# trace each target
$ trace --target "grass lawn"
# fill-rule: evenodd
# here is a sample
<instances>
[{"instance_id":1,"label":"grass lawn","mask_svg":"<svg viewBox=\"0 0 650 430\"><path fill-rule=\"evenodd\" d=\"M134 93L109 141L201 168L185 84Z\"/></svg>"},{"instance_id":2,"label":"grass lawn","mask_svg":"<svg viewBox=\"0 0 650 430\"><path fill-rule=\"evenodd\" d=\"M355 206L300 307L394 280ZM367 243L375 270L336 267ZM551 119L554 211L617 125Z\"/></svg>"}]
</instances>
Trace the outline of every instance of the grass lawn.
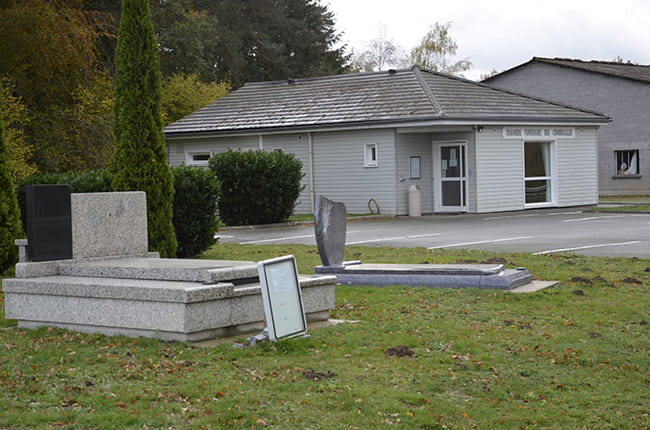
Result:
<instances>
[{"instance_id":1,"label":"grass lawn","mask_svg":"<svg viewBox=\"0 0 650 430\"><path fill-rule=\"evenodd\" d=\"M614 207L598 207L597 210L600 211L624 212L650 212L650 204L626 204L626 205Z\"/></svg>"},{"instance_id":2,"label":"grass lawn","mask_svg":"<svg viewBox=\"0 0 650 430\"><path fill-rule=\"evenodd\" d=\"M495 254L478 251L348 247L346 258L372 262L440 263L502 261L509 267L527 266L536 278L561 280L557 287L530 294L515 294L501 291L433 289L397 286L383 288L337 287L333 318L360 321L310 331L311 338L259 344L253 348L235 349L229 343L206 349L186 343L81 334L48 328L30 331L9 327L0 330L0 428L92 429L111 428L196 428L361 429L390 428L417 429L469 428L490 429L641 429L650 427L650 260L562 255ZM291 253L295 254L302 273L311 273L320 262L315 246L251 246L217 243L204 258L258 260ZM12 325L0 314L0 325ZM395 357L389 351L402 352Z\"/></svg>"}]
</instances>

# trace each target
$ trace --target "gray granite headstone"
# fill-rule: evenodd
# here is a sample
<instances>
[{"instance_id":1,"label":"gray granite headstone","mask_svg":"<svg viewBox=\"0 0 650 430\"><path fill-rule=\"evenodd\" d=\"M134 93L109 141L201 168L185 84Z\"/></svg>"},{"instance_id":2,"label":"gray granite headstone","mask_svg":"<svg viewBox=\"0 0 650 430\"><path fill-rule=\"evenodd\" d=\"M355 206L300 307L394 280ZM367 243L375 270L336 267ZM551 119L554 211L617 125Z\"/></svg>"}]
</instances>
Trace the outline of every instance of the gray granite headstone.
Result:
<instances>
[{"instance_id":1,"label":"gray granite headstone","mask_svg":"<svg viewBox=\"0 0 650 430\"><path fill-rule=\"evenodd\" d=\"M148 253L147 209L145 192L140 191L118 192L71 194L73 257L77 259L82 258L101 257L136 254Z\"/></svg>"},{"instance_id":2,"label":"gray granite headstone","mask_svg":"<svg viewBox=\"0 0 650 430\"><path fill-rule=\"evenodd\" d=\"M347 219L345 205L340 202L335 202L320 194L316 196L314 220L315 236L321 260L324 266L341 266L343 263L345 247Z\"/></svg>"}]
</instances>

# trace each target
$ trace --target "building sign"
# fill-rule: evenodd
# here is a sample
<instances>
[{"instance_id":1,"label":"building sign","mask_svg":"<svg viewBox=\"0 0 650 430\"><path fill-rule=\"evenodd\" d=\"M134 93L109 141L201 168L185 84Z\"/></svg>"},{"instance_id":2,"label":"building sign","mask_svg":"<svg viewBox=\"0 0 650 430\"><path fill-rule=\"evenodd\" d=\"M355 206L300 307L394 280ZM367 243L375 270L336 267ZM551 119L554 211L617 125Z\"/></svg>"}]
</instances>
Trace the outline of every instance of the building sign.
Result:
<instances>
[{"instance_id":1,"label":"building sign","mask_svg":"<svg viewBox=\"0 0 650 430\"><path fill-rule=\"evenodd\" d=\"M575 128L571 127L559 127L557 128L549 127L503 127L503 135L504 139L560 139L575 138Z\"/></svg>"}]
</instances>

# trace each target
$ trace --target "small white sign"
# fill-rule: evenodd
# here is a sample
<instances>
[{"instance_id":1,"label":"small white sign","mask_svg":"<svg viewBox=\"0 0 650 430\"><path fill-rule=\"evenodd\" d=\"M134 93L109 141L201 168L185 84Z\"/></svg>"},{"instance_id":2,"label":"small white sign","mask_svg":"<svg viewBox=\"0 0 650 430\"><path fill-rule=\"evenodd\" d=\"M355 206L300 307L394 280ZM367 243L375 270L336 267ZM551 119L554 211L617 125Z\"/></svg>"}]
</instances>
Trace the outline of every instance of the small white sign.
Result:
<instances>
[{"instance_id":1,"label":"small white sign","mask_svg":"<svg viewBox=\"0 0 650 430\"><path fill-rule=\"evenodd\" d=\"M271 341L306 334L307 326L294 255L289 255L258 262L258 270L269 338Z\"/></svg>"},{"instance_id":2,"label":"small white sign","mask_svg":"<svg viewBox=\"0 0 650 430\"><path fill-rule=\"evenodd\" d=\"M570 139L575 138L575 127L557 127L553 128L549 127L527 127L523 128L503 127L503 139L524 139L528 140L553 139Z\"/></svg>"}]
</instances>

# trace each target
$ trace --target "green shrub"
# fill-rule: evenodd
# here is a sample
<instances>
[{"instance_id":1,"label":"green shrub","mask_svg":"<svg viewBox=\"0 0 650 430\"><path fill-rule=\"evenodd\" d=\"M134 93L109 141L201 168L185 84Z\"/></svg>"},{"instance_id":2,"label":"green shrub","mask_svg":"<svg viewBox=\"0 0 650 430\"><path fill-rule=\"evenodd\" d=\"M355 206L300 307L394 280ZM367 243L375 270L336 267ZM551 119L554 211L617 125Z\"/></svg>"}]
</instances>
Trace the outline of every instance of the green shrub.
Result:
<instances>
[{"instance_id":1,"label":"green shrub","mask_svg":"<svg viewBox=\"0 0 650 430\"><path fill-rule=\"evenodd\" d=\"M175 187L178 191L173 202L173 223L178 243L177 256L183 258L195 256L206 250L217 241L213 238L217 230L217 223L216 206L219 193L219 184L214 174L206 169L195 167L180 166L172 168ZM112 173L106 169L92 171L51 174L39 174L30 176L22 180L17 186L16 193L21 211L24 229L26 220L25 213L26 206L25 185L50 184L69 184L73 193L111 192Z\"/></svg>"},{"instance_id":2,"label":"green shrub","mask_svg":"<svg viewBox=\"0 0 650 430\"><path fill-rule=\"evenodd\" d=\"M114 175L112 185L113 191L146 191L149 249L160 253L160 257L175 257L177 245L172 219L174 191L172 175L168 166L161 112L161 80L159 50L150 13L148 0L123 0L115 56L115 99L113 121L113 130L115 141L112 169Z\"/></svg>"},{"instance_id":3,"label":"green shrub","mask_svg":"<svg viewBox=\"0 0 650 430\"><path fill-rule=\"evenodd\" d=\"M16 195L14 191L13 179L10 171L6 148L4 141L3 128L2 122L0 120L0 274L3 273L17 261L17 251L14 241L22 234L20 226L19 212Z\"/></svg>"},{"instance_id":4,"label":"green shrub","mask_svg":"<svg viewBox=\"0 0 650 430\"><path fill-rule=\"evenodd\" d=\"M214 236L217 231L217 201L219 194L219 184L214 174L210 171L200 167L178 166L171 169L173 173L175 193L173 213L173 223L178 244L176 255L180 258L194 257L206 250L216 242Z\"/></svg>"},{"instance_id":5,"label":"green shrub","mask_svg":"<svg viewBox=\"0 0 650 430\"><path fill-rule=\"evenodd\" d=\"M292 214L302 188L300 184L303 175L301 171L302 163L293 154L280 152L248 151L230 151L214 155L209 161L210 168L215 174L221 185L221 194L218 202L219 214L222 221L229 225L265 224L284 221Z\"/></svg>"}]
</instances>

